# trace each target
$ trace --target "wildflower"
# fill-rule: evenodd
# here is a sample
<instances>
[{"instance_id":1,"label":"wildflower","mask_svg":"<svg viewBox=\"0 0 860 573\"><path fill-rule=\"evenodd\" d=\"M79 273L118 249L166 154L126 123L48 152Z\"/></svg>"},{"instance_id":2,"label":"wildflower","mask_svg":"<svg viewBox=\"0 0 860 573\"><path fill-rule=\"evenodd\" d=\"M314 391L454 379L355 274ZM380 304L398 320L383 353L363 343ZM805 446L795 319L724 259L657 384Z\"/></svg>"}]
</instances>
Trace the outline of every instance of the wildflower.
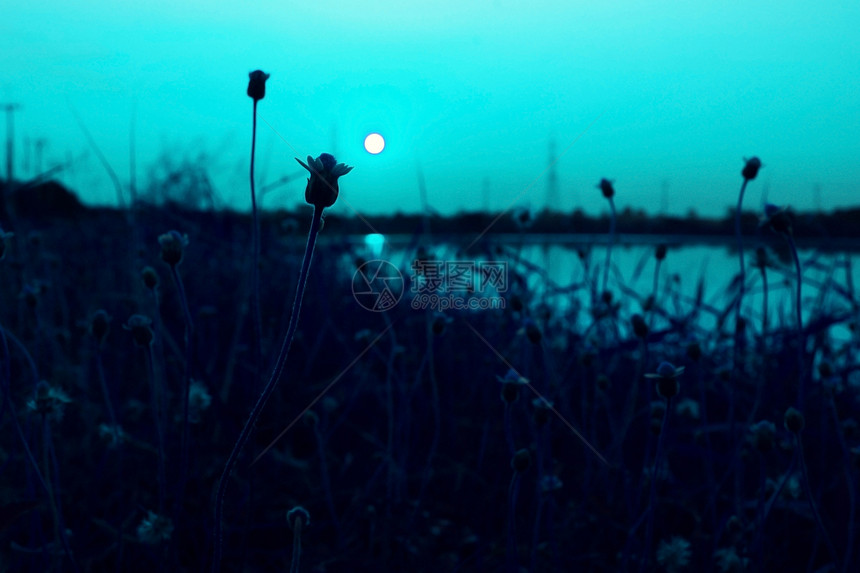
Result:
<instances>
[{"instance_id":1,"label":"wildflower","mask_svg":"<svg viewBox=\"0 0 860 573\"><path fill-rule=\"evenodd\" d=\"M513 456L511 462L511 467L518 473L523 473L527 470L531 463L531 458L529 450L524 448L517 451Z\"/></svg>"},{"instance_id":2,"label":"wildflower","mask_svg":"<svg viewBox=\"0 0 860 573\"><path fill-rule=\"evenodd\" d=\"M804 415L798 410L793 407L789 407L784 414L784 427L790 432L796 434L803 430L805 423Z\"/></svg>"},{"instance_id":3,"label":"wildflower","mask_svg":"<svg viewBox=\"0 0 860 573\"><path fill-rule=\"evenodd\" d=\"M787 207L781 207L768 203L764 209L764 216L759 225L761 227L766 227L777 233L790 235L792 232L792 217Z\"/></svg>"},{"instance_id":4,"label":"wildflower","mask_svg":"<svg viewBox=\"0 0 860 573\"><path fill-rule=\"evenodd\" d=\"M552 474L542 476L539 483L540 491L545 494L550 492L559 490L563 487L563 483L561 479L557 476Z\"/></svg>"},{"instance_id":5,"label":"wildflower","mask_svg":"<svg viewBox=\"0 0 860 573\"><path fill-rule=\"evenodd\" d=\"M177 265L181 262L185 248L188 244L188 239L187 235L181 234L178 231L172 230L167 233L163 234L158 237L159 244L161 245L161 257L163 261L172 267Z\"/></svg>"},{"instance_id":6,"label":"wildflower","mask_svg":"<svg viewBox=\"0 0 860 573\"><path fill-rule=\"evenodd\" d=\"M189 422L194 423L199 423L203 412L211 406L212 398L205 384L198 380L191 380L188 397Z\"/></svg>"},{"instance_id":7,"label":"wildflower","mask_svg":"<svg viewBox=\"0 0 860 573\"><path fill-rule=\"evenodd\" d=\"M656 558L658 563L669 573L675 573L688 565L690 560L690 542L683 538L678 536L674 536L670 539L661 541L657 549Z\"/></svg>"},{"instance_id":8,"label":"wildflower","mask_svg":"<svg viewBox=\"0 0 860 573\"><path fill-rule=\"evenodd\" d=\"M135 343L141 347L149 346L152 342L154 335L151 326L152 322L150 318L144 315L136 314L131 316L123 327L126 330L130 331Z\"/></svg>"},{"instance_id":9,"label":"wildflower","mask_svg":"<svg viewBox=\"0 0 860 573\"><path fill-rule=\"evenodd\" d=\"M529 381L527 378L523 377L512 368L507 371L504 377L497 377L497 380L502 383L501 397L504 402L509 403L515 402L519 396L519 386L528 385Z\"/></svg>"},{"instance_id":10,"label":"wildflower","mask_svg":"<svg viewBox=\"0 0 860 573\"><path fill-rule=\"evenodd\" d=\"M757 157L753 157L748 159L744 158L745 165L742 171L742 175L745 180L751 180L755 178L760 168L763 166L761 160Z\"/></svg>"},{"instance_id":11,"label":"wildflower","mask_svg":"<svg viewBox=\"0 0 860 573\"><path fill-rule=\"evenodd\" d=\"M528 207L517 207L512 214L513 221L518 230L522 231L531 227L534 222L534 217L531 211Z\"/></svg>"},{"instance_id":12,"label":"wildflower","mask_svg":"<svg viewBox=\"0 0 860 573\"><path fill-rule=\"evenodd\" d=\"M667 252L667 245L663 243L658 244L655 250L655 256L656 260L661 261L665 259Z\"/></svg>"},{"instance_id":13,"label":"wildflower","mask_svg":"<svg viewBox=\"0 0 860 573\"><path fill-rule=\"evenodd\" d=\"M61 388L52 386L43 380L37 384L36 393L35 397L27 402L27 408L34 413L48 417L53 420L58 421L62 418L66 405L71 403L71 399Z\"/></svg>"},{"instance_id":14,"label":"wildflower","mask_svg":"<svg viewBox=\"0 0 860 573\"><path fill-rule=\"evenodd\" d=\"M136 531L138 539L141 543L153 545L163 541L167 541L171 538L174 527L172 521L167 517L159 515L149 510L146 515L138 526Z\"/></svg>"},{"instance_id":15,"label":"wildflower","mask_svg":"<svg viewBox=\"0 0 860 573\"><path fill-rule=\"evenodd\" d=\"M608 199L612 199L615 193L613 185L613 182L603 177L597 186L601 191L604 197Z\"/></svg>"},{"instance_id":16,"label":"wildflower","mask_svg":"<svg viewBox=\"0 0 860 573\"><path fill-rule=\"evenodd\" d=\"M681 416L693 420L698 420L700 417L700 407L698 401L687 398L678 403L675 409L676 413Z\"/></svg>"},{"instance_id":17,"label":"wildflower","mask_svg":"<svg viewBox=\"0 0 860 573\"><path fill-rule=\"evenodd\" d=\"M19 299L24 301L28 308L35 309L38 304L40 296L45 292L46 288L45 284L37 280L25 284L22 289L21 293L19 295Z\"/></svg>"},{"instance_id":18,"label":"wildflower","mask_svg":"<svg viewBox=\"0 0 860 573\"><path fill-rule=\"evenodd\" d=\"M112 318L105 310L99 309L92 316L89 329L91 334L100 347L102 345L109 331L109 324Z\"/></svg>"},{"instance_id":19,"label":"wildflower","mask_svg":"<svg viewBox=\"0 0 860 573\"><path fill-rule=\"evenodd\" d=\"M158 286L159 282L159 277L155 269L151 266L147 266L142 269L141 273L141 277L146 288L150 290L154 290Z\"/></svg>"},{"instance_id":20,"label":"wildflower","mask_svg":"<svg viewBox=\"0 0 860 573\"><path fill-rule=\"evenodd\" d=\"M338 163L332 154L324 153L315 159L311 156L307 156L307 164L296 158L299 163L310 172L305 193L306 202L318 208L324 208L332 206L338 198L339 191L338 178L350 172L353 168L342 163Z\"/></svg>"},{"instance_id":21,"label":"wildflower","mask_svg":"<svg viewBox=\"0 0 860 573\"><path fill-rule=\"evenodd\" d=\"M634 333L636 337L644 340L648 336L649 330L648 326L641 314L636 313L631 318L631 322Z\"/></svg>"},{"instance_id":22,"label":"wildflower","mask_svg":"<svg viewBox=\"0 0 860 573\"><path fill-rule=\"evenodd\" d=\"M127 434L119 425L110 425L105 423L99 424L98 431L99 437L107 441L108 447L113 448L129 438Z\"/></svg>"},{"instance_id":23,"label":"wildflower","mask_svg":"<svg viewBox=\"0 0 860 573\"><path fill-rule=\"evenodd\" d=\"M714 558L717 562L717 569L722 573L739 573L746 570L748 559L740 557L734 547L729 547L720 549L714 552Z\"/></svg>"},{"instance_id":24,"label":"wildflower","mask_svg":"<svg viewBox=\"0 0 860 573\"><path fill-rule=\"evenodd\" d=\"M605 374L599 374L596 378L595 382L598 389L602 391L606 391L610 388L611 384L609 377Z\"/></svg>"},{"instance_id":25,"label":"wildflower","mask_svg":"<svg viewBox=\"0 0 860 573\"><path fill-rule=\"evenodd\" d=\"M677 394L679 390L679 384L677 379L684 370L684 367L676 367L670 363L665 361L660 363L655 374L645 374L645 377L657 380L656 386L658 394L664 398L669 399Z\"/></svg>"},{"instance_id":26,"label":"wildflower","mask_svg":"<svg viewBox=\"0 0 860 573\"><path fill-rule=\"evenodd\" d=\"M522 330L526 335L529 340L532 344L539 344L542 338L542 334L536 323L530 318L526 318L523 326Z\"/></svg>"},{"instance_id":27,"label":"wildflower","mask_svg":"<svg viewBox=\"0 0 860 573\"><path fill-rule=\"evenodd\" d=\"M249 82L247 90L247 95L253 99L255 103L265 97L265 83L268 78L269 80L270 75L259 70L256 70L249 73Z\"/></svg>"},{"instance_id":28,"label":"wildflower","mask_svg":"<svg viewBox=\"0 0 860 573\"><path fill-rule=\"evenodd\" d=\"M544 426L549 420L554 404L550 401L542 397L532 399L532 404L534 408L533 418L537 426Z\"/></svg>"},{"instance_id":29,"label":"wildflower","mask_svg":"<svg viewBox=\"0 0 860 573\"><path fill-rule=\"evenodd\" d=\"M765 453L773 449L775 438L775 425L771 422L763 419L750 427L751 440L755 449L761 453Z\"/></svg>"}]
</instances>

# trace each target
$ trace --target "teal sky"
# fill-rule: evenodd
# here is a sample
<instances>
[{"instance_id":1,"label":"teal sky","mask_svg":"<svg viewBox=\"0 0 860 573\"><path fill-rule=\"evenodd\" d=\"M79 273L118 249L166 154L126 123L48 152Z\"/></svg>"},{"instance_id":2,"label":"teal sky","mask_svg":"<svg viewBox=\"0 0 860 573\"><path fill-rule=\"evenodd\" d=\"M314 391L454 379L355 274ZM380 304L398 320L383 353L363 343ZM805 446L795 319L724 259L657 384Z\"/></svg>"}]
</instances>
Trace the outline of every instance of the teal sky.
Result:
<instances>
[{"instance_id":1,"label":"teal sky","mask_svg":"<svg viewBox=\"0 0 860 573\"><path fill-rule=\"evenodd\" d=\"M144 187L150 167L166 154L175 162L203 155L220 199L240 210L249 208L248 172L252 105L245 92L249 71L259 68L271 74L265 99L259 104L258 179L262 184L302 171L292 157L331 151L356 169L341 181L341 198L333 209L341 214L420 210L417 170L423 171L429 204L439 212L546 205L549 141L556 140L557 208L601 213L607 205L595 185L603 176L615 180L617 207L719 216L736 202L744 156L759 155L765 166L747 194L746 207L757 208L766 189L768 201L802 210L860 204L860 1L733 1L486 1L450 0L420 3L398 1L293 3L160 0L130 3L96 0L73 2L30 0L4 3L0 25L0 103L21 103L16 119L16 168L19 178L27 177L25 142L30 141L29 168L33 170L32 142L45 139L43 169L71 157L80 158L59 178L76 189L87 203L112 203L115 195L109 179L88 147L71 109L78 113L125 184L129 179L129 136L132 113L136 109L138 185ZM292 206L303 199L303 179L263 198L264 206ZM377 157L363 151L362 140L371 130L383 133L388 147Z\"/></svg>"}]
</instances>

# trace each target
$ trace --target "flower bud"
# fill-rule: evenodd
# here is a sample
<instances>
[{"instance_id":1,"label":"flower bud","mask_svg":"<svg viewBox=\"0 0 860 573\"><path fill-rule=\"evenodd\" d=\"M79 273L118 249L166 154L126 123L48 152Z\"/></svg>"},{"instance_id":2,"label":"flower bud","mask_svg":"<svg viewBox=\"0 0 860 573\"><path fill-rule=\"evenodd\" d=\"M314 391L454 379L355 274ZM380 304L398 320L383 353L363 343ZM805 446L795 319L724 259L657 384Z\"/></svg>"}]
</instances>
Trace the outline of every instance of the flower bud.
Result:
<instances>
[{"instance_id":1,"label":"flower bud","mask_svg":"<svg viewBox=\"0 0 860 573\"><path fill-rule=\"evenodd\" d=\"M631 318L631 322L634 334L637 337L644 340L648 336L649 330L648 326L645 321L643 317L639 314L634 314Z\"/></svg>"},{"instance_id":2,"label":"flower bud","mask_svg":"<svg viewBox=\"0 0 860 573\"><path fill-rule=\"evenodd\" d=\"M601 191L605 198L610 199L614 196L615 192L614 190L613 183L609 180L603 177L597 186Z\"/></svg>"},{"instance_id":3,"label":"flower bud","mask_svg":"<svg viewBox=\"0 0 860 573\"><path fill-rule=\"evenodd\" d=\"M338 198L339 192L338 178L350 172L353 168L342 163L337 163L335 158L326 152L315 159L311 156L307 156L307 164L296 158L299 163L310 172L305 193L306 202L318 208L324 208L332 206Z\"/></svg>"},{"instance_id":4,"label":"flower bud","mask_svg":"<svg viewBox=\"0 0 860 573\"><path fill-rule=\"evenodd\" d=\"M531 461L530 451L524 448L517 451L512 458L511 463L511 467L518 473L522 473L526 471L530 465Z\"/></svg>"},{"instance_id":5,"label":"flower bud","mask_svg":"<svg viewBox=\"0 0 860 573\"><path fill-rule=\"evenodd\" d=\"M773 449L775 438L775 427L773 423L765 420L763 420L750 427L751 439L754 448L761 453L765 453Z\"/></svg>"},{"instance_id":6,"label":"flower bud","mask_svg":"<svg viewBox=\"0 0 860 573\"><path fill-rule=\"evenodd\" d=\"M180 234L178 231L172 230L167 233L160 235L158 239L161 249L161 257L164 262L171 266L177 265L181 262L185 248L188 244L188 240L187 235Z\"/></svg>"},{"instance_id":7,"label":"flower bud","mask_svg":"<svg viewBox=\"0 0 860 573\"><path fill-rule=\"evenodd\" d=\"M760 225L767 227L778 233L785 234L791 234L792 230L792 218L786 207L781 207L771 204L765 204L765 216Z\"/></svg>"},{"instance_id":8,"label":"flower bud","mask_svg":"<svg viewBox=\"0 0 860 573\"><path fill-rule=\"evenodd\" d=\"M270 76L270 74L265 73L260 70L249 72L249 82L247 90L247 95L252 98L255 102L265 98L265 82Z\"/></svg>"},{"instance_id":9,"label":"flower bud","mask_svg":"<svg viewBox=\"0 0 860 573\"><path fill-rule=\"evenodd\" d=\"M742 175L745 180L751 180L755 178L759 170L762 166L761 160L757 157L753 157L749 159L745 159L745 165L742 171Z\"/></svg>"},{"instance_id":10,"label":"flower bud","mask_svg":"<svg viewBox=\"0 0 860 573\"><path fill-rule=\"evenodd\" d=\"M155 269L150 266L147 266L142 269L141 274L142 279L144 284L146 288L150 290L154 290L158 286L159 282L159 277Z\"/></svg>"},{"instance_id":11,"label":"flower bud","mask_svg":"<svg viewBox=\"0 0 860 573\"><path fill-rule=\"evenodd\" d=\"M151 326L152 320L144 315L136 314L131 316L123 327L130 332L135 343L140 347L145 347L151 345L154 335Z\"/></svg>"},{"instance_id":12,"label":"flower bud","mask_svg":"<svg viewBox=\"0 0 860 573\"><path fill-rule=\"evenodd\" d=\"M798 434L805 426L805 419L803 414L798 410L793 407L789 407L784 414L784 426L790 433Z\"/></svg>"},{"instance_id":13,"label":"flower bud","mask_svg":"<svg viewBox=\"0 0 860 573\"><path fill-rule=\"evenodd\" d=\"M102 345L109 331L109 325L111 318L105 310L99 309L92 316L90 324L90 332L100 347Z\"/></svg>"}]
</instances>

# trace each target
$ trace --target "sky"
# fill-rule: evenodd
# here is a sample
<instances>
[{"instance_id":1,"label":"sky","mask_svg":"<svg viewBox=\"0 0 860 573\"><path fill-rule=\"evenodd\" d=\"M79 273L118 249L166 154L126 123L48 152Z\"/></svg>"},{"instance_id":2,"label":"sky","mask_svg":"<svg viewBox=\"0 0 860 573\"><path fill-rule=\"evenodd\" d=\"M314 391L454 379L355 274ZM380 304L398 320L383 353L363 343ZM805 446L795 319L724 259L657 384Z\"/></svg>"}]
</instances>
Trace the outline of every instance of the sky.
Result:
<instances>
[{"instance_id":1,"label":"sky","mask_svg":"<svg viewBox=\"0 0 860 573\"><path fill-rule=\"evenodd\" d=\"M744 207L757 210L763 200L801 210L832 209L860 202L860 1L829 0L813 6L803 1L670 0L496 1L444 0L420 3L385 0L362 2L225 2L221 0L80 1L0 0L0 104L15 103L15 177L23 180L36 174L36 142L41 141L41 171L64 163L60 178L88 204L116 204L116 191L75 116L90 134L126 188L129 184L133 133L136 187L143 190L164 167L188 162L205 167L220 205L248 210L252 101L246 94L249 72L258 68L272 75L258 108L257 187L303 171L293 158L329 152L355 169L341 180L341 196L332 210L345 215L421 211L420 177L424 180L428 206L441 213L520 207L605 212L608 205L595 185L603 176L615 182L617 207L681 215L722 216L737 203L744 157L759 156L765 165L746 193ZM292 207L303 202L304 176L264 194L263 208ZM377 156L364 151L363 140L369 132L382 133L387 147Z\"/></svg>"}]
</instances>

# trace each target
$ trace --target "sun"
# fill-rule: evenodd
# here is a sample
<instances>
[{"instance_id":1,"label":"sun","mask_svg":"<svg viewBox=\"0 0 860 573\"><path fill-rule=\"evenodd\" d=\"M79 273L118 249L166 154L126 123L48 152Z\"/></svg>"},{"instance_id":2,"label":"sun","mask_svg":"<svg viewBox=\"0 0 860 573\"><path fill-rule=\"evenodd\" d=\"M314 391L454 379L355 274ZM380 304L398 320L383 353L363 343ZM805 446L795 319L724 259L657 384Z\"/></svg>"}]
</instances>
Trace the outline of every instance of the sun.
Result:
<instances>
[{"instance_id":1,"label":"sun","mask_svg":"<svg viewBox=\"0 0 860 573\"><path fill-rule=\"evenodd\" d=\"M367 152L375 155L380 153L383 151L385 144L383 137L378 133L372 133L367 135L364 141L364 146Z\"/></svg>"}]
</instances>

